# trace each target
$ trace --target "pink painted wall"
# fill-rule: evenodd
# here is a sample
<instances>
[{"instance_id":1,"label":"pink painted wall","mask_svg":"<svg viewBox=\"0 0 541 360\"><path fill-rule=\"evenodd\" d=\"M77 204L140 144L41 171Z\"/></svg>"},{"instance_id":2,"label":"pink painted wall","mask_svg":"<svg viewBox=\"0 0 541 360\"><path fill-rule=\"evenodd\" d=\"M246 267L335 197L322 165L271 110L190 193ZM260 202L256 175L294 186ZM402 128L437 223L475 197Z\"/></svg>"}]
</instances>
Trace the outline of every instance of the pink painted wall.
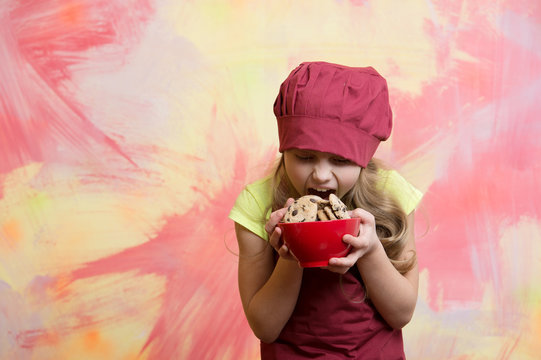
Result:
<instances>
[{"instance_id":1,"label":"pink painted wall","mask_svg":"<svg viewBox=\"0 0 541 360\"><path fill-rule=\"evenodd\" d=\"M393 164L426 194L417 215L418 252L421 275L420 296L414 320L405 328L406 352L410 359L536 359L541 350L541 290L537 276L541 271L541 142L541 101L541 3L529 1L441 0L403 2L336 0L255 2L248 1L68 0L20 1L6 0L0 6L0 359L168 359L257 359L259 347L243 316L236 285L236 243L227 213L242 186L265 172L276 155L277 141L272 105L279 85L292 68L304 60L324 60L359 66L375 66L389 81L396 124L391 139L378 150L378 156Z\"/></svg>"}]
</instances>

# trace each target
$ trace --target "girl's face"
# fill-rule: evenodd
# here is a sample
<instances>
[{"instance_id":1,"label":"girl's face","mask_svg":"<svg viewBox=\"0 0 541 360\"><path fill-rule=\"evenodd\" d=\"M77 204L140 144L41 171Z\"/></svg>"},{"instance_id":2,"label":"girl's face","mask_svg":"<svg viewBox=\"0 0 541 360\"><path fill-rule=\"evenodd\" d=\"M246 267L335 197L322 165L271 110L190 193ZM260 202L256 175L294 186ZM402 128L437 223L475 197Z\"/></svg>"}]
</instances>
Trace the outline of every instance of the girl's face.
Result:
<instances>
[{"instance_id":1,"label":"girl's face","mask_svg":"<svg viewBox=\"0 0 541 360\"><path fill-rule=\"evenodd\" d=\"M338 155L310 150L294 149L284 151L285 170L291 182L297 191L301 196L311 194L327 199L332 192L340 198L352 188L358 179L361 170L360 166Z\"/></svg>"}]
</instances>

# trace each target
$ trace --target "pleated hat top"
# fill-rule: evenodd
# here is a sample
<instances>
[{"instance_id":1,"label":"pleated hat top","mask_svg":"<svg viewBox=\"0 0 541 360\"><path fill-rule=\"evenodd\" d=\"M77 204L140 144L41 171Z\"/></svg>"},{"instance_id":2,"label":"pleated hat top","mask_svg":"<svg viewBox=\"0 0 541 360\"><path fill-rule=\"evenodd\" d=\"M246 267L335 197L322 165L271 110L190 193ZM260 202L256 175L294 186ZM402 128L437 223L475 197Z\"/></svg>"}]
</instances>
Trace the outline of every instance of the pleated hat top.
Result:
<instances>
[{"instance_id":1,"label":"pleated hat top","mask_svg":"<svg viewBox=\"0 0 541 360\"><path fill-rule=\"evenodd\" d=\"M389 139L392 127L392 113L386 80L372 67L352 67L324 62L304 62L294 69L280 86L280 90L274 104L274 113L277 119L280 146L279 152L294 148L332 153L350 160L365 168L373 156L380 142Z\"/></svg>"}]
</instances>

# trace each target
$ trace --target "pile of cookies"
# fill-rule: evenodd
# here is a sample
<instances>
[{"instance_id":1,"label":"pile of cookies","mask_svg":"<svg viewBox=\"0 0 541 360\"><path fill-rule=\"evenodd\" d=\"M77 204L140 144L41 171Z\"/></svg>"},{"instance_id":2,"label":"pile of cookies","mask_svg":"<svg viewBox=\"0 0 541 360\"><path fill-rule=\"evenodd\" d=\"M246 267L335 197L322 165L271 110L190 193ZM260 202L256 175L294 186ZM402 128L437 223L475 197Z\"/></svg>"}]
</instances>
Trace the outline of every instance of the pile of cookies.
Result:
<instances>
[{"instance_id":1,"label":"pile of cookies","mask_svg":"<svg viewBox=\"0 0 541 360\"><path fill-rule=\"evenodd\" d=\"M291 205L289 207L283 219L283 222L288 223L301 222L320 221L324 221L340 219L350 219L346 205L334 194L330 194L329 200L322 199L321 197L314 195L307 195L299 198Z\"/></svg>"}]
</instances>

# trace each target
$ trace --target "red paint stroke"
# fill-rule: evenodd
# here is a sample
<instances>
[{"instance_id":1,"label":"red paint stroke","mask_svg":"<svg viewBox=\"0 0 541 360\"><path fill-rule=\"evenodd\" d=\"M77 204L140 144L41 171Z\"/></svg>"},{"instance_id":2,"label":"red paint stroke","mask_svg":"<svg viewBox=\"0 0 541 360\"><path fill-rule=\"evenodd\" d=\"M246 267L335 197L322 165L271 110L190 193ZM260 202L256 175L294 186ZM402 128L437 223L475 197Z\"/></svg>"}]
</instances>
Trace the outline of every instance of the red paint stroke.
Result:
<instances>
[{"instance_id":1,"label":"red paint stroke","mask_svg":"<svg viewBox=\"0 0 541 360\"><path fill-rule=\"evenodd\" d=\"M443 38L452 39L458 48L468 53L474 61L452 61L444 48L438 59L442 74L423 88L421 95L416 97L400 94L395 98L394 108L397 120L393 136L395 155L399 158L406 158L427 141L440 142L449 138L455 149L444 149L455 153L442 168L448 172L432 184L423 200L431 230L427 236L418 241L419 265L429 270L430 300L433 307L459 302L481 301L485 285L489 284L494 288L499 302L503 297L501 266L508 258L499 251L500 230L517 223L524 217L540 220L541 216L541 183L539 179L541 150L538 114L541 113L541 103L536 99L541 90L541 60L538 52L533 52L535 44L528 48L491 29L483 7L469 9L471 25L453 29L453 34L443 34L434 25L428 29L437 44ZM446 8L448 1L435 3L441 13L453 17L454 12ZM517 239L524 242L532 239ZM452 25L457 22L450 18Z\"/></svg>"},{"instance_id":2,"label":"red paint stroke","mask_svg":"<svg viewBox=\"0 0 541 360\"><path fill-rule=\"evenodd\" d=\"M480 301L484 293L483 284L491 283L496 290L497 297L502 296L501 280L503 275L499 266L505 263L507 256L499 252L500 231L519 222L522 217L527 217L541 221L541 205L538 201L541 197L541 180L537 175L541 169L540 165L536 163L541 156L541 146L533 147L526 143L522 143L520 138L511 139L499 135L494 142L499 142L503 145L486 144L482 146L478 145L473 164L469 168L460 157L454 157L449 164L451 175L435 182L429 189L425 197L423 204L429 217L430 233L417 244L420 268L428 268L430 275L430 298L432 305L436 307L440 294L444 300L461 301ZM526 152L528 155L524 161L529 163L531 169L513 172L509 160L513 156L523 156ZM532 241L532 239L517 239L517 241ZM507 152L502 152L502 147L508 148Z\"/></svg>"},{"instance_id":3,"label":"red paint stroke","mask_svg":"<svg viewBox=\"0 0 541 360\"><path fill-rule=\"evenodd\" d=\"M117 1L47 1L11 1L11 6L5 5L0 8L0 113L0 175L29 163L53 161L62 156L60 152L88 154L93 152L96 145L111 149L135 166L134 161L122 150L120 145L91 122L69 92L77 85L70 81L76 66L82 67L88 60L86 51L107 47L107 51L116 51L118 59L126 55L141 36L141 28L152 13L152 8L148 0Z\"/></svg>"},{"instance_id":4,"label":"red paint stroke","mask_svg":"<svg viewBox=\"0 0 541 360\"><path fill-rule=\"evenodd\" d=\"M533 81L541 76L541 60L538 55L516 43L514 39L505 38L487 25L486 13L479 9L479 13L474 13L470 22L473 26L465 28L452 28L454 33L445 33L452 30L440 28L436 31L436 25L431 23L427 33L433 37L435 45L443 40L454 42L459 49L469 54L474 60L469 62L448 58L451 54L446 49L438 55L441 74L424 87L420 96L413 97L407 94L397 93L393 100L393 105L397 120L393 132L393 145L398 154L409 154L437 134L448 131L450 124L456 125L467 121L475 111L490 105L497 107L499 102L506 98L518 93L531 85ZM453 17L453 12L444 7L439 11ZM411 121L415 121L415 125L420 131L411 132ZM480 24L479 28L472 24Z\"/></svg>"},{"instance_id":5,"label":"red paint stroke","mask_svg":"<svg viewBox=\"0 0 541 360\"><path fill-rule=\"evenodd\" d=\"M255 339L246 322L238 295L236 271L236 255L229 253L223 242L224 236L232 233L233 223L226 217L248 176L246 170L246 153L239 152L236 159L234 177L225 188L217 194L206 194L210 200L209 207L202 207L195 204L185 214L168 217L158 234L145 243L87 264L83 267L72 272L69 281L64 284L67 289L71 283L79 280L127 272L134 272L140 276L152 274L165 278L165 293L160 294L161 306L158 318L141 352L147 354L149 359L165 359L178 358L181 353L190 359L209 358L221 358L227 348L231 358L241 358L247 348L254 347ZM184 313L181 311L195 301L201 306L196 317L192 312ZM183 341L190 337L189 343ZM120 318L127 315L118 314Z\"/></svg>"},{"instance_id":6,"label":"red paint stroke","mask_svg":"<svg viewBox=\"0 0 541 360\"><path fill-rule=\"evenodd\" d=\"M40 329L34 330L29 330L19 333L15 338L15 340L19 346L24 349L29 349L33 348L37 346L57 346L61 341L61 336L53 331L51 331Z\"/></svg>"}]
</instances>

